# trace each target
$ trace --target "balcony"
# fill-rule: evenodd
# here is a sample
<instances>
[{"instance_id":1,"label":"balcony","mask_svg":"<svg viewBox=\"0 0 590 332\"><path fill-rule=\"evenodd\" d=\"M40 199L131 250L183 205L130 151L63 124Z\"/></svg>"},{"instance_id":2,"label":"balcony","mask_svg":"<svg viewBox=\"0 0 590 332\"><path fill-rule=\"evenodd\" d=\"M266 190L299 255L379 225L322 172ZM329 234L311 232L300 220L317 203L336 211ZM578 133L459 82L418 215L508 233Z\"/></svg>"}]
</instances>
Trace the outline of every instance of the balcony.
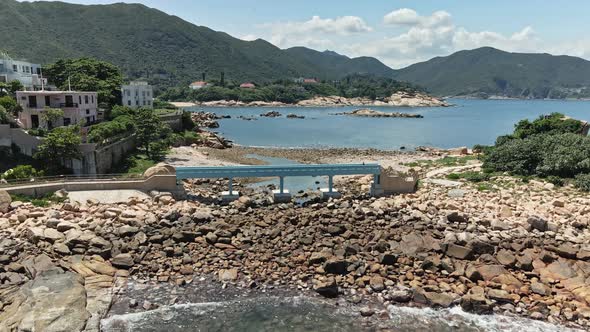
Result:
<instances>
[{"instance_id":1,"label":"balcony","mask_svg":"<svg viewBox=\"0 0 590 332\"><path fill-rule=\"evenodd\" d=\"M60 103L59 106L59 108L78 108L79 106L79 104L77 103Z\"/></svg>"}]
</instances>

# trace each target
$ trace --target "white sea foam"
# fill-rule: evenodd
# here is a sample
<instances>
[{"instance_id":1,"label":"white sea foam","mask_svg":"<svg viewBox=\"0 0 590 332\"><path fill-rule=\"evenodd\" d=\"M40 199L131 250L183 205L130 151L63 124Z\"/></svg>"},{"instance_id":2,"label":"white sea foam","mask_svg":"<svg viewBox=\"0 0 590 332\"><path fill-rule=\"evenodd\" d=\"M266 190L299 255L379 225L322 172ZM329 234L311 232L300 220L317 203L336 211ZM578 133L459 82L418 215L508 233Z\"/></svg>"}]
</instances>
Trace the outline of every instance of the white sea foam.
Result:
<instances>
[{"instance_id":1,"label":"white sea foam","mask_svg":"<svg viewBox=\"0 0 590 332\"><path fill-rule=\"evenodd\" d=\"M502 315L479 315L465 312L459 307L438 310L429 308L418 308L395 306L388 307L392 322L403 330L404 325L418 326L419 325L430 326L436 329L445 330L449 329L463 331L508 332L566 332L583 331L550 324L545 322L519 317L514 317Z\"/></svg>"}]
</instances>

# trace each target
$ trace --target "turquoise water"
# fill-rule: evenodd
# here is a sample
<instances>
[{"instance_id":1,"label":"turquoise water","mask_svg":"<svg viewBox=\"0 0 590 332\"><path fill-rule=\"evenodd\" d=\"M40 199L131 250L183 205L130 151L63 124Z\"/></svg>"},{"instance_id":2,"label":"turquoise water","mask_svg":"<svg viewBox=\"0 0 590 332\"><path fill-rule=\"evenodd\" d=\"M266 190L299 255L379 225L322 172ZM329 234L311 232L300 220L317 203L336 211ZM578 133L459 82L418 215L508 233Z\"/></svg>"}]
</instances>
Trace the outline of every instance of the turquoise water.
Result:
<instances>
[{"instance_id":1,"label":"turquoise water","mask_svg":"<svg viewBox=\"0 0 590 332\"><path fill-rule=\"evenodd\" d=\"M194 107L189 110L214 112L221 115L231 115L231 119L220 120L220 126L218 130L222 135L240 145L270 147L341 147L374 148L390 150L398 149L402 146L411 149L422 145L446 148L479 144L492 144L497 136L510 133L515 123L524 118L533 119L544 113L559 112L578 119L590 120L590 101L499 100L474 100L450 99L456 107L442 108L417 108L369 107L373 109L388 112L402 112L423 114L424 118L420 119L400 118L363 118L339 115L335 113L357 109L360 107L299 108L295 107L275 108L210 108ZM278 118L265 118L258 115L271 110L278 110L283 116ZM287 119L285 116L290 113L306 116L306 119ZM241 115L258 117L256 121L247 121L236 118Z\"/></svg>"},{"instance_id":2,"label":"turquoise water","mask_svg":"<svg viewBox=\"0 0 590 332\"><path fill-rule=\"evenodd\" d=\"M284 177L284 188L290 191L292 195L296 194L300 191L319 191L319 188L328 188L328 182L327 177L314 177L306 176L304 177ZM300 164L297 162L286 158L268 157L254 154L250 154L245 157L258 159L263 161L270 165L287 165ZM281 182L276 178L255 183L250 185L250 187L265 187L272 184L278 189Z\"/></svg>"}]
</instances>

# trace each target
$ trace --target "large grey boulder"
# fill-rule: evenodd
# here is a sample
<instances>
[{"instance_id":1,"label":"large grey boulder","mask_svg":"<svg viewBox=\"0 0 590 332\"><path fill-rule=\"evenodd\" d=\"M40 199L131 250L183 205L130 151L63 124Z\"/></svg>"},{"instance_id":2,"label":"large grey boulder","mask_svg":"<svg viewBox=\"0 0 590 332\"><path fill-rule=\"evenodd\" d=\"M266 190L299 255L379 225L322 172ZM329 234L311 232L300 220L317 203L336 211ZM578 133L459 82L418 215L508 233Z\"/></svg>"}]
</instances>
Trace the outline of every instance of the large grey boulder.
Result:
<instances>
[{"instance_id":1,"label":"large grey boulder","mask_svg":"<svg viewBox=\"0 0 590 332\"><path fill-rule=\"evenodd\" d=\"M0 315L0 331L43 331L47 332L68 331L81 331L85 328L89 315L86 309L86 291L84 287L84 280L76 274L69 272L64 272L59 269L51 269L41 273L33 280L28 282L13 294L11 304L6 307Z\"/></svg>"},{"instance_id":2,"label":"large grey boulder","mask_svg":"<svg viewBox=\"0 0 590 332\"><path fill-rule=\"evenodd\" d=\"M10 205L12 201L10 196L6 191L2 190L0 190L0 213L7 213L10 207Z\"/></svg>"}]
</instances>

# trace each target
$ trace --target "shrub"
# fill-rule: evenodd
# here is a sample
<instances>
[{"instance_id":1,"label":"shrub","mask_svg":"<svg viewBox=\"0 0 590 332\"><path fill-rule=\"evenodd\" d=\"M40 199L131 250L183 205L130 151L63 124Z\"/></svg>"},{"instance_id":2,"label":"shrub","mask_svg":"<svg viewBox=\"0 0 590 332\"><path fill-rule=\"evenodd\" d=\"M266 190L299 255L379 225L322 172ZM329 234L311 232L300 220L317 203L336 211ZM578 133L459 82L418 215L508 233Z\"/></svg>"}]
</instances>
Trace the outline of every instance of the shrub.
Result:
<instances>
[{"instance_id":1,"label":"shrub","mask_svg":"<svg viewBox=\"0 0 590 332\"><path fill-rule=\"evenodd\" d=\"M574 119L566 119L564 115L559 113L553 113L549 115L542 115L537 119L532 122L528 120L523 120L516 124L513 136L516 138L525 138L539 134L547 134L580 133L583 125L582 122Z\"/></svg>"},{"instance_id":2,"label":"shrub","mask_svg":"<svg viewBox=\"0 0 590 332\"><path fill-rule=\"evenodd\" d=\"M131 133L134 128L133 119L128 115L121 115L111 121L98 124L91 127L88 133L87 138L89 142L94 143L101 143L108 139L113 137L119 135L126 133Z\"/></svg>"},{"instance_id":3,"label":"shrub","mask_svg":"<svg viewBox=\"0 0 590 332\"><path fill-rule=\"evenodd\" d=\"M182 121L182 129L185 130L193 130L195 127L196 126L193 120L192 121L191 113L187 111L183 111L181 119Z\"/></svg>"},{"instance_id":4,"label":"shrub","mask_svg":"<svg viewBox=\"0 0 590 332\"><path fill-rule=\"evenodd\" d=\"M485 173L470 171L471 172L466 172L461 175L462 177L468 181L473 182L480 182L487 181L491 178L491 174Z\"/></svg>"},{"instance_id":5,"label":"shrub","mask_svg":"<svg viewBox=\"0 0 590 332\"><path fill-rule=\"evenodd\" d=\"M2 174L1 178L5 180L18 180L29 179L43 176L43 172L37 170L30 165L20 165L8 170Z\"/></svg>"},{"instance_id":6,"label":"shrub","mask_svg":"<svg viewBox=\"0 0 590 332\"><path fill-rule=\"evenodd\" d=\"M449 173L451 174L447 175L447 179L452 180L459 180L461 177L462 176L456 173Z\"/></svg>"},{"instance_id":7,"label":"shrub","mask_svg":"<svg viewBox=\"0 0 590 332\"><path fill-rule=\"evenodd\" d=\"M554 184L554 185L559 187L563 186L565 182L564 179L561 178L557 176L548 176L546 180L550 183Z\"/></svg>"},{"instance_id":8,"label":"shrub","mask_svg":"<svg viewBox=\"0 0 590 332\"><path fill-rule=\"evenodd\" d=\"M590 191L590 174L586 173L588 174L579 174L575 177L574 182L574 186L579 189L585 191Z\"/></svg>"}]
</instances>

